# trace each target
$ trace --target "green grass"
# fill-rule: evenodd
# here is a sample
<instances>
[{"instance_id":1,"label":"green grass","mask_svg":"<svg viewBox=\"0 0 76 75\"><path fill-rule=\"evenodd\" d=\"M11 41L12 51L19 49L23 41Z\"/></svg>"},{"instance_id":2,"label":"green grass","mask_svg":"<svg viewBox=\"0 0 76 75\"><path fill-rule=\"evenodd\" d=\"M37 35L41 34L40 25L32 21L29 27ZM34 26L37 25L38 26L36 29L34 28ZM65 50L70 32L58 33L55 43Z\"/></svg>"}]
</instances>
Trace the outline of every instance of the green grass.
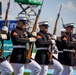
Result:
<instances>
[{"instance_id":1,"label":"green grass","mask_svg":"<svg viewBox=\"0 0 76 75\"><path fill-rule=\"evenodd\" d=\"M24 73L24 75L30 75L30 73L26 72L28 73ZM49 75L53 75L51 74L46 74ZM12 75L14 75L13 73Z\"/></svg>"}]
</instances>

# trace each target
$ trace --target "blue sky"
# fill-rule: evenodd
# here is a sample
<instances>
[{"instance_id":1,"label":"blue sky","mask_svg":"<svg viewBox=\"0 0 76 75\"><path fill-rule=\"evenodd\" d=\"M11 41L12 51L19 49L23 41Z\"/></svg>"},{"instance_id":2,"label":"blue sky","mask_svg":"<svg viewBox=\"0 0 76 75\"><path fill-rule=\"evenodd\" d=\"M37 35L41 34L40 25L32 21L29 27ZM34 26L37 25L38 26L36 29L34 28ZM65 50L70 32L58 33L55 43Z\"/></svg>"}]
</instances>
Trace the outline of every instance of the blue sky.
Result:
<instances>
[{"instance_id":1,"label":"blue sky","mask_svg":"<svg viewBox=\"0 0 76 75\"><path fill-rule=\"evenodd\" d=\"M58 20L57 35L61 34L60 33L60 29L63 28L61 20L61 16L63 19L64 23L71 23L71 22L75 23L74 26L76 27L76 0L44 0L43 7L42 6L42 11L39 18L39 22L42 21L48 20L49 22L49 27L50 25L49 30L50 31L48 32L53 33L53 31L54 27L58 12L59 12L60 5L62 4L62 7L59 20ZM15 19L16 18L18 13L22 10L18 5L18 4L13 1L15 0L11 0L9 12L8 19ZM7 2L10 0L0 0L2 3L2 19L4 19L5 13L7 6ZM41 1L43 0L38 0ZM74 31L75 33L75 30Z\"/></svg>"}]
</instances>

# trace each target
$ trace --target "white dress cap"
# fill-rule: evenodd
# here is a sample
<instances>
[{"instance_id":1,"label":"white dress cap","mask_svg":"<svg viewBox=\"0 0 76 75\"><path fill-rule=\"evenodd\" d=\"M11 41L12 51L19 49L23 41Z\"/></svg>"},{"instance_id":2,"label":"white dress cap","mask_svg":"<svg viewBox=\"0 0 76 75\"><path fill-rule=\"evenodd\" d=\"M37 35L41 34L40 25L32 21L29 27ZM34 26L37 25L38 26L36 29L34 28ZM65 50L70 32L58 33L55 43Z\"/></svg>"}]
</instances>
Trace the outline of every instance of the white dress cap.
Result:
<instances>
[{"instance_id":1,"label":"white dress cap","mask_svg":"<svg viewBox=\"0 0 76 75\"><path fill-rule=\"evenodd\" d=\"M27 18L25 17L18 17L15 19L20 20L27 20Z\"/></svg>"},{"instance_id":2,"label":"white dress cap","mask_svg":"<svg viewBox=\"0 0 76 75\"><path fill-rule=\"evenodd\" d=\"M64 28L69 27L73 27L74 29L74 23L66 23L68 24L64 24Z\"/></svg>"},{"instance_id":3,"label":"white dress cap","mask_svg":"<svg viewBox=\"0 0 76 75\"><path fill-rule=\"evenodd\" d=\"M48 24L48 21L43 21L38 23L39 25Z\"/></svg>"},{"instance_id":4,"label":"white dress cap","mask_svg":"<svg viewBox=\"0 0 76 75\"><path fill-rule=\"evenodd\" d=\"M66 30L64 29L60 29L61 32L66 32Z\"/></svg>"}]
</instances>

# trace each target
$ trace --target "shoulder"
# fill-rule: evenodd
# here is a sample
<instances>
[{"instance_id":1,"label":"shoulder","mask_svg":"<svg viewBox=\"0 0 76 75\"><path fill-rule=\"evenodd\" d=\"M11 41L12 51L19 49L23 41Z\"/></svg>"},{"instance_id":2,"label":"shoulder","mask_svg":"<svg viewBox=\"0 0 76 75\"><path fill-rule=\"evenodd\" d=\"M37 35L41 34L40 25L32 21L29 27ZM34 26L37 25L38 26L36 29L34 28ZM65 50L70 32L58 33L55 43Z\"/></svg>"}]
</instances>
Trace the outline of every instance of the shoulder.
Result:
<instances>
[{"instance_id":1,"label":"shoulder","mask_svg":"<svg viewBox=\"0 0 76 75\"><path fill-rule=\"evenodd\" d=\"M15 28L15 29L12 30L11 33L16 32L20 31L19 30Z\"/></svg>"},{"instance_id":2,"label":"shoulder","mask_svg":"<svg viewBox=\"0 0 76 75\"><path fill-rule=\"evenodd\" d=\"M38 31L37 35L41 35L43 33L39 32Z\"/></svg>"},{"instance_id":3,"label":"shoulder","mask_svg":"<svg viewBox=\"0 0 76 75\"><path fill-rule=\"evenodd\" d=\"M17 36L18 35L18 31L15 29L11 31L11 35L13 36Z\"/></svg>"},{"instance_id":4,"label":"shoulder","mask_svg":"<svg viewBox=\"0 0 76 75\"><path fill-rule=\"evenodd\" d=\"M61 38L63 41L67 41L67 36L61 36Z\"/></svg>"},{"instance_id":5,"label":"shoulder","mask_svg":"<svg viewBox=\"0 0 76 75\"><path fill-rule=\"evenodd\" d=\"M41 34L43 33L39 32L37 34L37 38L40 38L38 39L42 38L42 35Z\"/></svg>"}]
</instances>

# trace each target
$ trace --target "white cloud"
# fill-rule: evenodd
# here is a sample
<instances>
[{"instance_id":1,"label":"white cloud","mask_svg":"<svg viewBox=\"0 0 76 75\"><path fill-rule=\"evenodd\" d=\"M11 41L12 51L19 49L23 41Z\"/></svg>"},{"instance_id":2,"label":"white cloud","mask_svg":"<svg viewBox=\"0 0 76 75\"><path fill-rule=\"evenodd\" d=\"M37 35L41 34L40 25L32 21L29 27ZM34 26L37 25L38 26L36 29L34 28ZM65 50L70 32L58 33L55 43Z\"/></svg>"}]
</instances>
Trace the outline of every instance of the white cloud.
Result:
<instances>
[{"instance_id":1,"label":"white cloud","mask_svg":"<svg viewBox=\"0 0 76 75\"><path fill-rule=\"evenodd\" d=\"M66 3L67 4L62 3L62 7L67 10L67 9L72 11L75 12L76 12L76 8L72 2L70 1Z\"/></svg>"},{"instance_id":2,"label":"white cloud","mask_svg":"<svg viewBox=\"0 0 76 75\"><path fill-rule=\"evenodd\" d=\"M48 23L53 23L54 21L55 20L51 17L49 17L48 21L50 22Z\"/></svg>"}]
</instances>

